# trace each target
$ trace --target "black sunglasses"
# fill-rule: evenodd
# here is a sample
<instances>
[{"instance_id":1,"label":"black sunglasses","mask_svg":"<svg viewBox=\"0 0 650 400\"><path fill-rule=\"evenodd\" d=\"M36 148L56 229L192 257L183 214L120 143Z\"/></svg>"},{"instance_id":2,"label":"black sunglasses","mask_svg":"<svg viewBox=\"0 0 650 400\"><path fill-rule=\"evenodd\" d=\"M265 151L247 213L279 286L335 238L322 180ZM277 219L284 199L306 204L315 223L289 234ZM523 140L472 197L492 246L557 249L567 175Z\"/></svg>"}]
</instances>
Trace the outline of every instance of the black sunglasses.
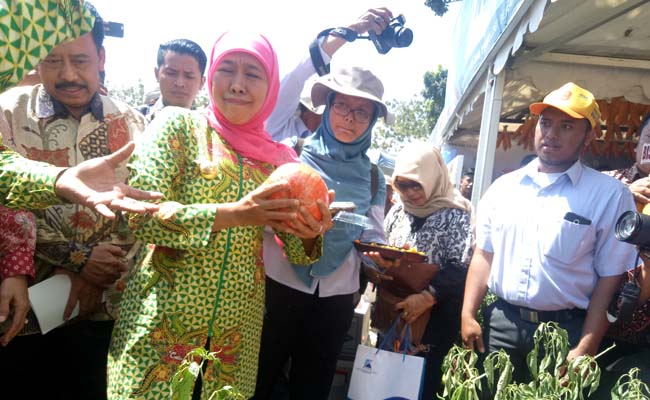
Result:
<instances>
[{"instance_id":1,"label":"black sunglasses","mask_svg":"<svg viewBox=\"0 0 650 400\"><path fill-rule=\"evenodd\" d=\"M410 189L414 190L418 190L422 189L422 186L418 183L414 181L396 181L395 184L398 189L403 192L404 192Z\"/></svg>"}]
</instances>

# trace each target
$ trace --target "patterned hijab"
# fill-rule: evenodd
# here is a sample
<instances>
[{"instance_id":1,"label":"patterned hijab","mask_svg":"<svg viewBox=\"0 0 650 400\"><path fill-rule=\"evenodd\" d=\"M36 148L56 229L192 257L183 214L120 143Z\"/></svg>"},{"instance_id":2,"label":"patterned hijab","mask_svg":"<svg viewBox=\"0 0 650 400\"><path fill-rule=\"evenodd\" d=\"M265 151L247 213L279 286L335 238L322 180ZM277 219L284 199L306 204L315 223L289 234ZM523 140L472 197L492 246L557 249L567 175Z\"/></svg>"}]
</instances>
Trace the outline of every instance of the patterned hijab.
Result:
<instances>
[{"instance_id":1,"label":"patterned hijab","mask_svg":"<svg viewBox=\"0 0 650 400\"><path fill-rule=\"evenodd\" d=\"M392 182L394 190L398 193L406 211L410 214L420 218L426 217L443 208L457 208L466 211L471 214L471 203L461 195L459 191L455 189L450 180L447 168L443 158L439 151L430 144L418 142L406 146L396 158ZM395 184L397 176L417 182L423 187L427 200L425 204L420 206L413 204L399 189Z\"/></svg>"},{"instance_id":2,"label":"patterned hijab","mask_svg":"<svg viewBox=\"0 0 650 400\"><path fill-rule=\"evenodd\" d=\"M262 35L239 32L226 32L219 37L213 46L207 80L210 103L207 109L207 117L210 124L234 149L241 156L278 166L288 162L298 162L298 157L290 147L273 141L264 126L276 103L280 86L277 56L269 41ZM235 52L243 52L252 55L263 65L269 85L267 95L260 111L244 124L234 124L224 117L217 107L213 97L212 88L213 76L224 57Z\"/></svg>"}]
</instances>

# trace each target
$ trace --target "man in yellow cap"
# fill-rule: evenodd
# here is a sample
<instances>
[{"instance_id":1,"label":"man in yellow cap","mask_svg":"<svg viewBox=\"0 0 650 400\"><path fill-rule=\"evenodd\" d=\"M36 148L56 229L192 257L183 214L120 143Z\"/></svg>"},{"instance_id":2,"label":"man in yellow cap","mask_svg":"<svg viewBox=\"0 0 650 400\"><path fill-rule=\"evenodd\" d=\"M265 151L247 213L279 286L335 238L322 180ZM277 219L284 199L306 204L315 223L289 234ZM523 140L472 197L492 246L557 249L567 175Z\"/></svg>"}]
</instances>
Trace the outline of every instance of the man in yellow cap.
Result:
<instances>
[{"instance_id":1,"label":"man in yellow cap","mask_svg":"<svg viewBox=\"0 0 650 400\"><path fill-rule=\"evenodd\" d=\"M623 183L581 164L580 155L594 137L594 127L600 122L600 113L592 93L572 83L568 83L529 107L531 112L540 116L535 135L535 149L537 157L524 167L498 178L481 199L477 208L476 247L468 272L462 315L462 340L465 347L492 351L503 349L508 353L515 367L514 378L521 382L526 376L526 356L533 347L533 335L540 322L555 321L568 332L571 349L568 358L596 353L607 327L606 308L620 281L620 274L635 264L635 246L615 240L614 223L623 212L634 209L633 197ZM483 331L475 316L488 288L499 299L486 309Z\"/></svg>"}]
</instances>

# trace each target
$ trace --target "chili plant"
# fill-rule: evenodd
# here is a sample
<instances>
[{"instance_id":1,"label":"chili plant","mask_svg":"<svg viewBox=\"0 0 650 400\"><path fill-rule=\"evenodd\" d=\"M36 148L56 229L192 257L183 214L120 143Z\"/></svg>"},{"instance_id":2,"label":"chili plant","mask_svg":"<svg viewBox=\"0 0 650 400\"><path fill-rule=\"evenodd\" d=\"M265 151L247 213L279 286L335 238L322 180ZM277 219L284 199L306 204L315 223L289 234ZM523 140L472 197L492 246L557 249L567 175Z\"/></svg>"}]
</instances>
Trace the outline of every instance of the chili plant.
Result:
<instances>
[{"instance_id":1,"label":"chili plant","mask_svg":"<svg viewBox=\"0 0 650 400\"><path fill-rule=\"evenodd\" d=\"M495 399L499 399L499 395L504 390L511 381L514 367L509 358L508 354L502 349L497 352L493 352L488 355L483 363L484 369L487 379L488 387L490 391L494 391L495 387L494 383L495 372L499 371L498 380L496 386L496 392Z\"/></svg>"},{"instance_id":2,"label":"chili plant","mask_svg":"<svg viewBox=\"0 0 650 400\"><path fill-rule=\"evenodd\" d=\"M534 382L540 373L546 371L554 375L559 375L560 369L563 365L569 350L568 334L565 329L560 328L556 322L540 323L534 334L534 347L527 356L527 365ZM539 360L541 347L543 350L543 358Z\"/></svg>"},{"instance_id":3,"label":"chili plant","mask_svg":"<svg viewBox=\"0 0 650 400\"><path fill-rule=\"evenodd\" d=\"M478 400L481 387L481 380L484 375L480 375L476 365L478 358L475 352L469 349L464 349L455 345L449 352L443 361L442 367L445 372L443 376L444 390L442 397L438 396L440 399L463 400Z\"/></svg>"},{"instance_id":4,"label":"chili plant","mask_svg":"<svg viewBox=\"0 0 650 400\"><path fill-rule=\"evenodd\" d=\"M650 399L650 389L645 383L638 378L639 368L632 368L628 373L621 376L617 381L611 392L611 400L646 400Z\"/></svg>"},{"instance_id":5,"label":"chili plant","mask_svg":"<svg viewBox=\"0 0 650 400\"><path fill-rule=\"evenodd\" d=\"M586 356L577 357L567 363L566 358L569 351L568 335L556 322L541 323L534 334L534 345L526 360L532 379L529 383L512 383L513 366L504 350L490 353L483 362L484 374L480 376L476 365L477 357L473 351L453 346L443 363L445 388L442 399L478 399L478 392L482 391L481 380L485 376L490 393L495 400L584 400L584 392L588 391L587 397L597 389L600 376L600 370L595 360L596 357Z\"/></svg>"},{"instance_id":6,"label":"chili plant","mask_svg":"<svg viewBox=\"0 0 650 400\"><path fill-rule=\"evenodd\" d=\"M219 369L221 364L216 352L209 352L204 348L199 347L187 353L181 364L172 378L170 390L170 400L191 400L194 383L199 375L203 376L203 366L206 361L213 361L215 369ZM210 395L210 400L245 400L245 397L234 388L230 386L224 386Z\"/></svg>"}]
</instances>

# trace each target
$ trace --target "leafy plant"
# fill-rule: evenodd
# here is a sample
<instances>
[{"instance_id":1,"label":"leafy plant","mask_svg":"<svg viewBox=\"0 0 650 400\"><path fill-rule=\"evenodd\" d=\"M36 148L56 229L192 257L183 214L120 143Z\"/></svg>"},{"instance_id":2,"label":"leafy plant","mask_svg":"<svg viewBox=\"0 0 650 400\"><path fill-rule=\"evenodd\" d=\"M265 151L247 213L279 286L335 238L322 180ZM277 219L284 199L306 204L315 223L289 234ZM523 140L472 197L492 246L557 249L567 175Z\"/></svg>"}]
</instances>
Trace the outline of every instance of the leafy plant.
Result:
<instances>
[{"instance_id":1,"label":"leafy plant","mask_svg":"<svg viewBox=\"0 0 650 400\"><path fill-rule=\"evenodd\" d=\"M650 399L650 390L646 384L638 378L639 368L632 368L628 373L621 376L617 381L611 392L611 396L612 400L646 400Z\"/></svg>"},{"instance_id":2,"label":"leafy plant","mask_svg":"<svg viewBox=\"0 0 650 400\"><path fill-rule=\"evenodd\" d=\"M559 375L560 370L566 359L569 349L567 332L559 327L555 322L541 323L534 334L534 347L527 356L527 364L533 380L537 379L541 373L548 372L554 375ZM544 355L538 365L541 348L539 344L543 344Z\"/></svg>"},{"instance_id":3,"label":"leafy plant","mask_svg":"<svg viewBox=\"0 0 650 400\"><path fill-rule=\"evenodd\" d=\"M480 375L476 365L478 357L473 351L455 346L449 352L443 363L444 377L444 391L441 399L479 399L478 393L483 390L481 379L486 378L488 391L493 394L494 400L534 400L538 399L559 400L585 400L585 390L588 397L597 389L600 378L600 370L595 360L604 352L595 357L589 356L576 357L567 363L566 358L569 351L568 333L555 322L541 323L534 334L534 347L527 356L527 364L532 380L527 383L512 383L512 377L514 368L505 350L489 353L483 363L484 374Z\"/></svg>"},{"instance_id":4,"label":"leafy plant","mask_svg":"<svg viewBox=\"0 0 650 400\"><path fill-rule=\"evenodd\" d=\"M170 400L191 400L194 383L199 375L203 376L203 366L206 361L213 361L215 370L220 369L221 363L216 352L209 352L204 348L199 347L187 353L181 364L172 378L170 389ZM210 400L245 400L245 397L236 389L231 386L224 386L210 395Z\"/></svg>"},{"instance_id":5,"label":"leafy plant","mask_svg":"<svg viewBox=\"0 0 650 400\"><path fill-rule=\"evenodd\" d=\"M471 350L462 348L458 346L453 346L443 361L442 367L445 372L443 376L444 390L442 397L438 396L440 399L465 400L478 400L481 387L481 379L486 375L480 375L476 364L478 360L476 353Z\"/></svg>"},{"instance_id":6,"label":"leafy plant","mask_svg":"<svg viewBox=\"0 0 650 400\"><path fill-rule=\"evenodd\" d=\"M512 375L514 367L509 358L508 354L502 349L497 352L493 352L488 355L483 363L486 376L487 377L488 387L493 392L495 388L494 382L495 372L499 371L499 377L496 386L496 393L498 394L503 392L512 379Z\"/></svg>"},{"instance_id":7,"label":"leafy plant","mask_svg":"<svg viewBox=\"0 0 650 400\"><path fill-rule=\"evenodd\" d=\"M495 301L497 300L497 296L492 293L493 292L487 291L477 313L477 321L481 326L484 330L485 328L483 319L484 311L485 309Z\"/></svg>"}]
</instances>

